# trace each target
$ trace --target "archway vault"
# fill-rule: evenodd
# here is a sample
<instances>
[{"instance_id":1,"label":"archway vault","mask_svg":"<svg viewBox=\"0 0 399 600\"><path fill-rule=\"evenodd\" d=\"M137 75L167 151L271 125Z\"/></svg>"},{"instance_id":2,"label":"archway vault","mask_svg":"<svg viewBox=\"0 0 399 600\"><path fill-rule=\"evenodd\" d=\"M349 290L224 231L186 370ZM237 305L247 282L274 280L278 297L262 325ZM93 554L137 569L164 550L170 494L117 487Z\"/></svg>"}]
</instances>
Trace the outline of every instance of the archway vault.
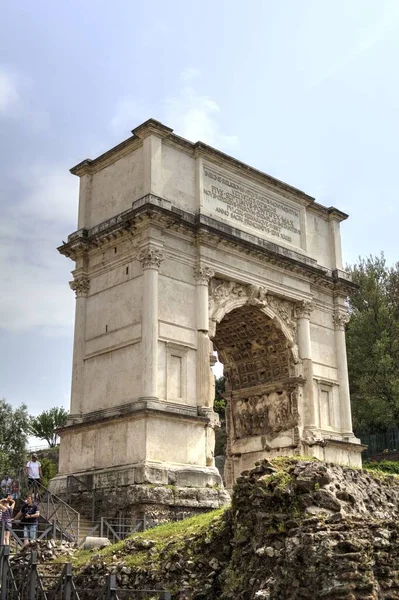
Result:
<instances>
[{"instance_id":1,"label":"archway vault","mask_svg":"<svg viewBox=\"0 0 399 600\"><path fill-rule=\"evenodd\" d=\"M246 468L258 458L257 454L286 448L290 454L299 444L300 413L298 404L302 394L303 379L297 357L295 307L294 303L268 295L263 288L216 280L211 291L210 302L210 313L213 324L211 339L223 365L226 378L227 420L228 439L226 481L233 481L239 472Z\"/></svg>"}]
</instances>

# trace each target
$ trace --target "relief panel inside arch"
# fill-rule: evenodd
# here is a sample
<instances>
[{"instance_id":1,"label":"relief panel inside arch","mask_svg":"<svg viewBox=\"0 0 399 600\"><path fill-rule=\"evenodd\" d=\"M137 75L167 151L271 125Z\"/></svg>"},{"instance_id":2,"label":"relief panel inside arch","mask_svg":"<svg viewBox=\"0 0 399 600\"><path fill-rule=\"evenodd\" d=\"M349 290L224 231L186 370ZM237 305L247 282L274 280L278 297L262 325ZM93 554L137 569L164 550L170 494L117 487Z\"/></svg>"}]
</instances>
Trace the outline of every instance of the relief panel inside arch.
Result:
<instances>
[{"instance_id":1,"label":"relief panel inside arch","mask_svg":"<svg viewBox=\"0 0 399 600\"><path fill-rule=\"evenodd\" d=\"M226 378L226 395L228 402L227 418L228 424L228 453L233 461L239 458L240 468L246 468L259 458L258 453L284 447L292 451L298 440L299 413L298 408L298 399L301 393L301 383L290 344L278 324L257 307L246 305L228 312L217 326L213 343L224 366L224 374ZM242 459L243 453L248 455Z\"/></svg>"}]
</instances>

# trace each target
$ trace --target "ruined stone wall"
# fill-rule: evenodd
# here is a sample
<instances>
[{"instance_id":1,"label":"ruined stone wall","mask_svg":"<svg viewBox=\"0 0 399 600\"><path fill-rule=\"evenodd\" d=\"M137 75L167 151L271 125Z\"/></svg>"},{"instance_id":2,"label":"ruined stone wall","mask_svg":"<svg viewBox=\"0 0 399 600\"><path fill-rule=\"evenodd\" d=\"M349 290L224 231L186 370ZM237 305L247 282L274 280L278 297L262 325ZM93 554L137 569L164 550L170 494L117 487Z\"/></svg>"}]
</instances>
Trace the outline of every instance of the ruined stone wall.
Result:
<instances>
[{"instance_id":1,"label":"ruined stone wall","mask_svg":"<svg viewBox=\"0 0 399 600\"><path fill-rule=\"evenodd\" d=\"M174 600L262 600L393 600L399 598L399 478L395 476L377 476L373 473L325 463L294 458L280 458L269 462L265 460L239 478L235 487L231 508L196 530L191 521L162 543L151 530L118 546L113 552L107 551L107 555L96 554L81 571L86 587L96 587L108 572L116 573L119 587L139 589L170 589ZM209 490L210 495L216 494L216 490Z\"/></svg>"}]
</instances>

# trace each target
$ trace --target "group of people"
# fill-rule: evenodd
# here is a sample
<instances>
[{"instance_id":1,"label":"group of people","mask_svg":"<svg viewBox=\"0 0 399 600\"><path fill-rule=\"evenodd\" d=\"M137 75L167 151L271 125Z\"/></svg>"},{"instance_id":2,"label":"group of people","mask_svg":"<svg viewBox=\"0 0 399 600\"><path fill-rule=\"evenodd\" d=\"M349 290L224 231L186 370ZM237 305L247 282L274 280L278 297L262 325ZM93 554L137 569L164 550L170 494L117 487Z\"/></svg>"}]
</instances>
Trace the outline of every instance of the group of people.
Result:
<instances>
[{"instance_id":1,"label":"group of people","mask_svg":"<svg viewBox=\"0 0 399 600\"><path fill-rule=\"evenodd\" d=\"M29 494L21 506L17 515L13 517L16 500L12 491L13 480L9 477L4 476L1 485L4 498L0 500L0 508L3 536L1 543L8 546L10 542L10 534L12 527L12 523L19 520L23 528L24 545L26 545L32 540L36 539L38 519L40 515L37 502L38 496L38 489L42 475L41 466L36 454L32 454L31 459L27 464L25 469L25 473L28 479L28 488L33 490L33 493ZM3 488L3 481L5 484Z\"/></svg>"},{"instance_id":2,"label":"group of people","mask_svg":"<svg viewBox=\"0 0 399 600\"><path fill-rule=\"evenodd\" d=\"M3 478L0 485L1 487L1 492L3 496L10 495L12 496L14 500L17 500L19 496L19 483L18 479L11 478L8 474L4 474Z\"/></svg>"}]
</instances>

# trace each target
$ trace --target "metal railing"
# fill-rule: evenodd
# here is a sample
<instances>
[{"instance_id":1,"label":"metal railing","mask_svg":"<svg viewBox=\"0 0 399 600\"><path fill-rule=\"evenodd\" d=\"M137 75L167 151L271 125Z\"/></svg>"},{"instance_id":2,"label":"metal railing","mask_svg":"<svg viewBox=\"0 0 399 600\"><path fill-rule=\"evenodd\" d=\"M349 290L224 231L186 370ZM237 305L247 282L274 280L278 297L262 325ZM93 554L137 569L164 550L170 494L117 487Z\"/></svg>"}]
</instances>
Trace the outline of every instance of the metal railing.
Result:
<instances>
[{"instance_id":1,"label":"metal railing","mask_svg":"<svg viewBox=\"0 0 399 600\"><path fill-rule=\"evenodd\" d=\"M55 576L42 575L36 552L32 550L28 561L16 562L10 555L10 546L0 546L0 600L144 600L174 600L171 592L167 590L148 590L118 588L115 574L109 574L103 587L91 588L83 584L82 578L74 575L73 576L71 563L65 564L60 574ZM178 596L182 598L181 592L177 592Z\"/></svg>"},{"instance_id":2,"label":"metal railing","mask_svg":"<svg viewBox=\"0 0 399 600\"><path fill-rule=\"evenodd\" d=\"M13 552L17 552L24 546L24 531L23 524L14 522L11 526L3 521L0 525L0 544L5 544L5 534L9 532L9 544ZM49 523L41 521L39 521L37 525L35 540L38 541L48 540L59 541L71 541L55 520Z\"/></svg>"},{"instance_id":3,"label":"metal railing","mask_svg":"<svg viewBox=\"0 0 399 600\"><path fill-rule=\"evenodd\" d=\"M363 444L367 445L367 449L363 451L362 455L364 460L369 460L376 456L386 453L394 453L399 452L399 426L395 426L389 428L384 431L366 432L357 434Z\"/></svg>"},{"instance_id":4,"label":"metal railing","mask_svg":"<svg viewBox=\"0 0 399 600\"><path fill-rule=\"evenodd\" d=\"M56 523L56 525L63 533L68 540L78 544L79 538L80 514L74 509L60 498L51 492L40 483L35 482L33 488L33 492L35 496L35 500L38 505L40 516L49 523Z\"/></svg>"},{"instance_id":5,"label":"metal railing","mask_svg":"<svg viewBox=\"0 0 399 600\"><path fill-rule=\"evenodd\" d=\"M101 517L99 521L92 523L90 527L85 529L81 528L80 535L81 539L79 544L80 548L84 543L83 536L96 536L108 538L112 544L123 540L135 533L143 531L154 526L156 523L145 518L141 519L113 518Z\"/></svg>"}]
</instances>

